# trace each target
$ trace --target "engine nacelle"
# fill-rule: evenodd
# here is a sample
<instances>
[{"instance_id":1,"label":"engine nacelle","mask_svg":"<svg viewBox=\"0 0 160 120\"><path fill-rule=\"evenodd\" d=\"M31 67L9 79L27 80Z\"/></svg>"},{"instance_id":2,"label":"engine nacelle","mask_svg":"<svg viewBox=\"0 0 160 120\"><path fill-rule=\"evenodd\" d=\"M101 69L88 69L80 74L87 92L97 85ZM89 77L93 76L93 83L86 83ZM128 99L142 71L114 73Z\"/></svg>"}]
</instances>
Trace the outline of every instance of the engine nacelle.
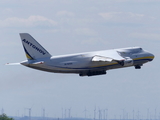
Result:
<instances>
[{"instance_id":1,"label":"engine nacelle","mask_svg":"<svg viewBox=\"0 0 160 120\"><path fill-rule=\"evenodd\" d=\"M133 65L134 62L133 59L132 59L129 57L125 57L125 59L121 61L116 61L122 66L129 66Z\"/></svg>"},{"instance_id":2,"label":"engine nacelle","mask_svg":"<svg viewBox=\"0 0 160 120\"><path fill-rule=\"evenodd\" d=\"M125 60L123 62L123 66L129 66L133 65L134 62L133 59L132 59L129 57L125 57Z\"/></svg>"}]
</instances>

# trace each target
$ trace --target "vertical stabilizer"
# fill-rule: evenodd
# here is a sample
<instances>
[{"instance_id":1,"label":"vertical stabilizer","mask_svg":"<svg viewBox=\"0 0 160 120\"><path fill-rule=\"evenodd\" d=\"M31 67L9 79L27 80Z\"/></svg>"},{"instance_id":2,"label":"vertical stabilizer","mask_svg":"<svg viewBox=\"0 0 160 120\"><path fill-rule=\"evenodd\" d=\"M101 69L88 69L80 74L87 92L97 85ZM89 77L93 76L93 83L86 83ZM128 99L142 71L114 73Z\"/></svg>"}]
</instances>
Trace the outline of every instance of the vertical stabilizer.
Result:
<instances>
[{"instance_id":1,"label":"vertical stabilizer","mask_svg":"<svg viewBox=\"0 0 160 120\"><path fill-rule=\"evenodd\" d=\"M20 35L24 49L24 50L26 54L27 59L29 60L33 60L41 58L45 58L50 57L52 56L48 53L48 51L43 48L30 34L26 33L20 33Z\"/></svg>"}]
</instances>

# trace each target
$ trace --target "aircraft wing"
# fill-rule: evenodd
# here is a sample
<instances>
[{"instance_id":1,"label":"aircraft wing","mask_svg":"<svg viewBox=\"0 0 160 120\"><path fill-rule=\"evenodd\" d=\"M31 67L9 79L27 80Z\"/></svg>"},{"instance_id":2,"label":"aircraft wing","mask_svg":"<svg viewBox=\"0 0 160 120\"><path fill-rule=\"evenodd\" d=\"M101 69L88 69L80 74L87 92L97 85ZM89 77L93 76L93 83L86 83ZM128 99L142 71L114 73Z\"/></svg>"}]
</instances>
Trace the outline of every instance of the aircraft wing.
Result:
<instances>
[{"instance_id":1,"label":"aircraft wing","mask_svg":"<svg viewBox=\"0 0 160 120\"><path fill-rule=\"evenodd\" d=\"M97 61L102 62L112 62L114 60L112 58L101 56L95 55L92 59L92 61L96 61L95 62Z\"/></svg>"},{"instance_id":2,"label":"aircraft wing","mask_svg":"<svg viewBox=\"0 0 160 120\"><path fill-rule=\"evenodd\" d=\"M95 62L112 62L113 61L120 62L126 59L124 58L117 53L119 52L113 51L111 52L99 55L97 55L93 56L92 61Z\"/></svg>"}]
</instances>

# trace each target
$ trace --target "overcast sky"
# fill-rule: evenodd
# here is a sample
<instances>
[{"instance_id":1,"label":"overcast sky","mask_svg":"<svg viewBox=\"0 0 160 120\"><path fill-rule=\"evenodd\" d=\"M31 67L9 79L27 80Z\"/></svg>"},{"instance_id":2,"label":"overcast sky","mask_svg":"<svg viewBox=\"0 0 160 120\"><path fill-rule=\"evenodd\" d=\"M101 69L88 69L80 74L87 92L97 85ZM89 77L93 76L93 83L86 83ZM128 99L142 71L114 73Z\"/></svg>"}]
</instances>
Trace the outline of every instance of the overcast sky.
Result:
<instances>
[{"instance_id":1,"label":"overcast sky","mask_svg":"<svg viewBox=\"0 0 160 120\"><path fill-rule=\"evenodd\" d=\"M18 116L28 115L28 111L26 108L32 107L32 116L41 116L42 108L45 108L48 116L53 117L62 117L62 110L71 108L71 116L76 117L84 117L84 110L87 109L87 117L93 117L93 111L96 105L97 110L99 109L109 109L109 118L118 118L123 115L123 110L132 117L132 110L134 109L136 115L139 109L142 118L147 118L147 109L150 110L151 117L154 117L156 108L157 118L160 113L160 81L159 77L160 45L160 0L25 0L0 0L0 43L1 67L0 76L0 109L4 108L5 113L8 115L20 115ZM53 55L59 55L93 51L136 46L140 46L144 49L149 51L155 55L154 61L144 65L141 70L135 70L133 67L107 71L107 75L89 77L79 77L78 75L70 74L61 74L49 73L31 69L20 65L18 66L5 66L4 64L8 62L20 62L26 59L19 35L19 33L29 33L45 48Z\"/></svg>"}]
</instances>

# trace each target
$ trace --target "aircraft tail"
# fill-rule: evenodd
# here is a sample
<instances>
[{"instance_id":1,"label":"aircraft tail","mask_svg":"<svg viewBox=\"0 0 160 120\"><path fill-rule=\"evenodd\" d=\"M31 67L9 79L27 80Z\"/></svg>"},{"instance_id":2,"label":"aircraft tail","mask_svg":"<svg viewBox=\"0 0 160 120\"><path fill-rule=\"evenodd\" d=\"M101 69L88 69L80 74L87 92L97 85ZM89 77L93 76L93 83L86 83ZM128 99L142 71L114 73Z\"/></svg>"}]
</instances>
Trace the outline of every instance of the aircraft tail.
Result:
<instances>
[{"instance_id":1,"label":"aircraft tail","mask_svg":"<svg viewBox=\"0 0 160 120\"><path fill-rule=\"evenodd\" d=\"M20 33L20 35L24 49L24 50L26 54L27 59L29 60L33 60L41 58L44 58L51 57L51 56L48 51L43 48L30 34L26 33Z\"/></svg>"}]
</instances>

